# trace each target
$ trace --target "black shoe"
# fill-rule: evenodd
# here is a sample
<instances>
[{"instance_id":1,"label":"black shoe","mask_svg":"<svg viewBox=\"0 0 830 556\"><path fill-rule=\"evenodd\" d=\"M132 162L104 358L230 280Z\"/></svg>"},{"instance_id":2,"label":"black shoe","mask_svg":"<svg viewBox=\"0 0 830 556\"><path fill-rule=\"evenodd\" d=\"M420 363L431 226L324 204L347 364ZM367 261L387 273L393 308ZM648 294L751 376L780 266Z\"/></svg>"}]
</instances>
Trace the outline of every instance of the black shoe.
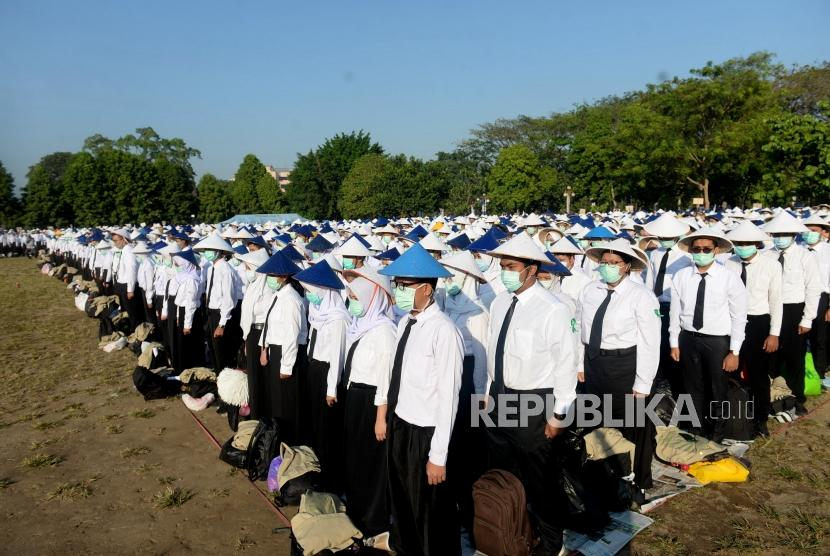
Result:
<instances>
[{"instance_id":1,"label":"black shoe","mask_svg":"<svg viewBox=\"0 0 830 556\"><path fill-rule=\"evenodd\" d=\"M802 402L796 402L795 407L795 409L796 415L800 417L808 414L807 410Z\"/></svg>"},{"instance_id":2,"label":"black shoe","mask_svg":"<svg viewBox=\"0 0 830 556\"><path fill-rule=\"evenodd\" d=\"M217 407L216 412L218 414L227 414L228 411L226 403L220 401Z\"/></svg>"},{"instance_id":3,"label":"black shoe","mask_svg":"<svg viewBox=\"0 0 830 556\"><path fill-rule=\"evenodd\" d=\"M764 438L769 437L768 427L766 422L755 422L755 436L757 437Z\"/></svg>"}]
</instances>

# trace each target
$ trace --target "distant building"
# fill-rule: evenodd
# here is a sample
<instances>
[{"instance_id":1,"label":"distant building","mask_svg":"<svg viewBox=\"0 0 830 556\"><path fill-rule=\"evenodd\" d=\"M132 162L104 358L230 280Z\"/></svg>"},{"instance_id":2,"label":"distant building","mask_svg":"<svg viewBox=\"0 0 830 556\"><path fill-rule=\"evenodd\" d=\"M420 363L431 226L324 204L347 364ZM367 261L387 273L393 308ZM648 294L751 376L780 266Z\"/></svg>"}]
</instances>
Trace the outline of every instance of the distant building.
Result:
<instances>
[{"instance_id":1,"label":"distant building","mask_svg":"<svg viewBox=\"0 0 830 556\"><path fill-rule=\"evenodd\" d=\"M276 168L270 165L266 165L265 168L269 175L278 181L281 191L284 192L286 187L290 182L290 175L292 170L283 168Z\"/></svg>"}]
</instances>

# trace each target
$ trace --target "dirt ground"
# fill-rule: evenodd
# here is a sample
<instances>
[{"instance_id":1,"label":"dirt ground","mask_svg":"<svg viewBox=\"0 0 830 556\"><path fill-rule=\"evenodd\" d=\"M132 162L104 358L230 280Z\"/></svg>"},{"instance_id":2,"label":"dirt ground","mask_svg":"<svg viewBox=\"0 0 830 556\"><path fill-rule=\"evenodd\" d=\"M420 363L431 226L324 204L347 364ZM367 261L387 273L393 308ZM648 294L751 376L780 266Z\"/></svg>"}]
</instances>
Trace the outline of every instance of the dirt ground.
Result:
<instances>
[{"instance_id":1,"label":"dirt ground","mask_svg":"<svg viewBox=\"0 0 830 556\"><path fill-rule=\"evenodd\" d=\"M0 396L0 437L4 448L0 461L0 552L11 554L160 554L207 553L289 554L288 536L279 517L244 477L218 459L218 451L179 400L143 401L130 382L136 358L128 350L107 354L97 349L97 322L75 309L70 292L56 280L39 274L32 259L0 260L0 377L5 395ZM830 554L830 404L828 395L809 401L807 407L817 408L809 417L787 426L771 426L774 435L751 448L752 476L747 483L711 485L674 498L650 514L655 523L634 540L631 553L645 555L700 554L786 554L801 553ZM209 409L198 414L221 443L230 435L225 418Z\"/></svg>"}]
</instances>

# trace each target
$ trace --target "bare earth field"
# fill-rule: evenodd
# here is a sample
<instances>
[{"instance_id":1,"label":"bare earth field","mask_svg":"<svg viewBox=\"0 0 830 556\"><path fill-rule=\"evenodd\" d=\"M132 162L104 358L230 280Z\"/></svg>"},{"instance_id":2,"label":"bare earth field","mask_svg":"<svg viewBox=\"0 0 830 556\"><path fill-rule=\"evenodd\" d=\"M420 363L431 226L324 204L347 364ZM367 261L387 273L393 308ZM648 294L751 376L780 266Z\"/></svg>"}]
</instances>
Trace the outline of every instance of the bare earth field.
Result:
<instances>
[{"instance_id":1,"label":"bare earth field","mask_svg":"<svg viewBox=\"0 0 830 556\"><path fill-rule=\"evenodd\" d=\"M289 544L282 520L247 480L218 459L218 451L179 400L144 401L133 389L131 378L136 359L128 350L107 354L97 349L97 322L75 309L70 292L58 280L39 274L32 259L0 260L0 424L3 451L0 457L0 554L165 554L204 553L289 554ZM753 466L748 483L711 485L674 498L650 514L656 522L633 542L633 554L830 554L830 406L828 394L808 402L812 414L788 426L772 425L773 437L755 444L749 453ZM221 443L230 435L226 420L210 408L198 415Z\"/></svg>"}]
</instances>

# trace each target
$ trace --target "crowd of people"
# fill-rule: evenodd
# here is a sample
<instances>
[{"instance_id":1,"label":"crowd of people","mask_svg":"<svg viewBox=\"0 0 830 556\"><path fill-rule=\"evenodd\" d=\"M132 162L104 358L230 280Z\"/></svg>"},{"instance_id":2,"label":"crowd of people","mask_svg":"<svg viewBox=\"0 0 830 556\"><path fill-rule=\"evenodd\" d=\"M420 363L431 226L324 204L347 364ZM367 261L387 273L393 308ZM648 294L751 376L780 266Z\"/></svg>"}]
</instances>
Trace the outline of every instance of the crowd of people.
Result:
<instances>
[{"instance_id":1,"label":"crowd of people","mask_svg":"<svg viewBox=\"0 0 830 556\"><path fill-rule=\"evenodd\" d=\"M390 531L390 547L399 554L459 554L461 530L473 531L473 483L488 469L505 469L520 479L527 496L539 554L556 554L562 543L562 491L556 476L562 439L579 394L600 395L615 416L624 415L628 398L651 398L661 383L676 397L688 395L700 422L689 431L717 442L724 441L723 409L729 377L744 382L754 402L754 434L768 436L771 378L783 376L796 398L796 415L805 415L805 356L808 350L821 377L827 368L830 274L830 206L810 208L637 213L437 217L363 221L174 226L170 225L0 233L3 255L42 246L55 263L67 262L106 294L117 295L132 328L149 321L159 331L170 365L178 371L199 366L246 369L251 419L277 418L282 442L311 446L319 458L326 491L344 495L350 519L366 537ZM650 488L655 429L649 420L619 429L636 446L632 480L637 489ZM498 425L526 408L522 396L543 396L550 402L543 412L529 412L517 426ZM476 416L484 410L496 426L476 426Z\"/></svg>"}]
</instances>

